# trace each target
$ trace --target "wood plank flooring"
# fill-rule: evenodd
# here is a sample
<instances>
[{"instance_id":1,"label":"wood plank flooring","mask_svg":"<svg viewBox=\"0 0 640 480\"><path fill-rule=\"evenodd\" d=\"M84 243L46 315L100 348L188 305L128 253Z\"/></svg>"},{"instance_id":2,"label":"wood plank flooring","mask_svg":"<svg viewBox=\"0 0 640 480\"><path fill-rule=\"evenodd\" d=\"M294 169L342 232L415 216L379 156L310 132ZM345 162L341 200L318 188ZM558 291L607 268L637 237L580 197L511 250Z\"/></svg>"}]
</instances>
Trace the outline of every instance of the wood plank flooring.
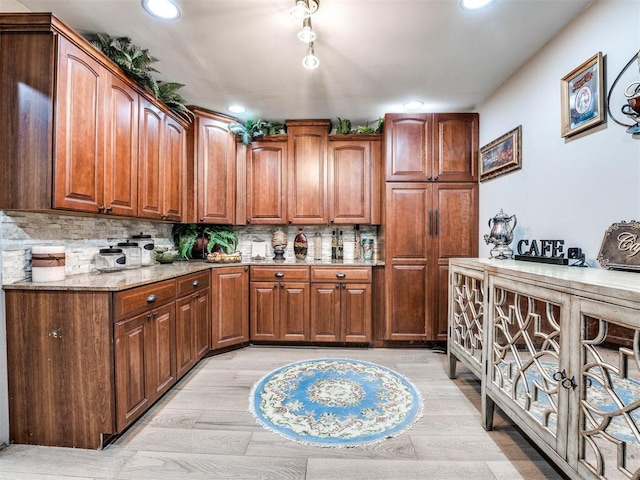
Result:
<instances>
[{"instance_id":1,"label":"wood plank flooring","mask_svg":"<svg viewBox=\"0 0 640 480\"><path fill-rule=\"evenodd\" d=\"M366 349L274 347L254 346L204 359L142 418L112 444L102 451L18 445L11 445L0 452L0 480L85 480L94 479L140 480L151 479L188 480L221 479L336 480L465 479L472 480L559 479L563 478L520 434L510 422L496 415L494 431L487 432L480 426L479 383L463 366L458 365L458 380L447 379L446 355L427 349ZM425 403L424 415L414 427L403 435L373 446L345 449L309 447L289 441L260 427L248 411L248 397L252 385L273 369L291 362L322 357L352 358L378 363L407 376L422 393Z\"/></svg>"}]
</instances>

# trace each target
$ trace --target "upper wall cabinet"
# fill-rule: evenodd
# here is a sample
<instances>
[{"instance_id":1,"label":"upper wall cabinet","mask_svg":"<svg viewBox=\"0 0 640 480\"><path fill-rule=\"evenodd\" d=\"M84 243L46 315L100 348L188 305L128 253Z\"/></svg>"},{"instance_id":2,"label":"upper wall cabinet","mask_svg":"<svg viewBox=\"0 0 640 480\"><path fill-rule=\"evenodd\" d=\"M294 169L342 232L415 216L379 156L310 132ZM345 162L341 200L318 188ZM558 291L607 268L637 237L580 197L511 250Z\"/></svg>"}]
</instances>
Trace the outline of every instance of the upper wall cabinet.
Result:
<instances>
[{"instance_id":1,"label":"upper wall cabinet","mask_svg":"<svg viewBox=\"0 0 640 480\"><path fill-rule=\"evenodd\" d=\"M328 185L327 156L328 136L332 123L328 120L297 120L286 122L288 137L288 201L289 223L296 224L329 224Z\"/></svg>"},{"instance_id":2,"label":"upper wall cabinet","mask_svg":"<svg viewBox=\"0 0 640 480\"><path fill-rule=\"evenodd\" d=\"M288 159L287 152L288 143L286 137L280 136L273 136L252 143L246 147L246 215L247 223L256 224L287 224L287 197L286 193L287 183L287 163Z\"/></svg>"},{"instance_id":3,"label":"upper wall cabinet","mask_svg":"<svg viewBox=\"0 0 640 480\"><path fill-rule=\"evenodd\" d=\"M385 119L385 146L387 162L386 181L477 181L478 122L478 115L473 113L462 114L386 114Z\"/></svg>"},{"instance_id":4,"label":"upper wall cabinet","mask_svg":"<svg viewBox=\"0 0 640 480\"><path fill-rule=\"evenodd\" d=\"M181 187L181 181L175 178L175 168L168 168L174 175L171 179L165 178L168 163L177 164L184 159L184 149L162 143L168 123L175 122L175 129L184 131L185 125L172 118L167 109L125 77L117 66L51 14L26 14L9 13L0 15L0 118L3 126L0 130L0 205L0 209L41 210L60 209L87 213L138 216L178 221L174 206L164 196L153 216L139 210L139 206L147 207L140 194L146 195L146 181L138 177L138 169L147 167L139 163L138 153L142 143L149 140L158 142L158 160L165 163L152 166L166 184ZM142 131L145 101L155 107L162 118L161 132L158 137L147 138L148 131ZM167 192L158 187L152 194ZM182 159L171 157L182 152Z\"/></svg>"},{"instance_id":5,"label":"upper wall cabinet","mask_svg":"<svg viewBox=\"0 0 640 480\"><path fill-rule=\"evenodd\" d=\"M189 134L189 165L188 172L188 184L192 184L194 193L187 198L195 200L195 210L194 215L189 215L193 221L201 223L226 224L234 224L236 220L236 183L237 179L236 148L235 136L228 131L228 125L236 119L193 106L192 110L195 115L194 125Z\"/></svg>"},{"instance_id":6,"label":"upper wall cabinet","mask_svg":"<svg viewBox=\"0 0 640 480\"><path fill-rule=\"evenodd\" d=\"M380 176L381 165L380 138L376 137L372 140L362 135L332 135L329 140L328 173L330 222L338 224L376 224L380 222L380 193L381 189Z\"/></svg>"}]
</instances>

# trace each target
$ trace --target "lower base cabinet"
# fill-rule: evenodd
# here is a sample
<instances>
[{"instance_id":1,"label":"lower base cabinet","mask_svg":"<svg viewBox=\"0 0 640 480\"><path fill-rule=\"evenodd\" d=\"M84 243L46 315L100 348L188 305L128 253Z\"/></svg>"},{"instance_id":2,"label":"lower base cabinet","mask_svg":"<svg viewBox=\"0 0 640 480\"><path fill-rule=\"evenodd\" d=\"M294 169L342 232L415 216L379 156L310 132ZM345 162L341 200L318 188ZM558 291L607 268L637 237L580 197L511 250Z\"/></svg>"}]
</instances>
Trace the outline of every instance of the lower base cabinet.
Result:
<instances>
[{"instance_id":1,"label":"lower base cabinet","mask_svg":"<svg viewBox=\"0 0 640 480\"><path fill-rule=\"evenodd\" d=\"M245 343L249 341L249 275L247 266L236 266L211 269L213 305L213 313L211 322L212 340L212 348L217 349Z\"/></svg>"},{"instance_id":2,"label":"lower base cabinet","mask_svg":"<svg viewBox=\"0 0 640 480\"><path fill-rule=\"evenodd\" d=\"M209 270L197 273L116 292L107 291L37 290L5 289L7 325L7 354L10 432L10 441L14 443L94 449L101 448L130 425L162 395L203 355L209 351L210 325L210 309Z\"/></svg>"},{"instance_id":3,"label":"lower base cabinet","mask_svg":"<svg viewBox=\"0 0 640 480\"><path fill-rule=\"evenodd\" d=\"M371 319L372 299L371 268L357 268L311 267L310 334L310 341L318 342L367 343L371 341ZM334 279L330 284L328 279Z\"/></svg>"},{"instance_id":4,"label":"lower base cabinet","mask_svg":"<svg viewBox=\"0 0 640 480\"><path fill-rule=\"evenodd\" d=\"M259 341L274 341L303 342L309 340L309 267L283 267L251 267L250 280L250 319L251 339Z\"/></svg>"}]
</instances>

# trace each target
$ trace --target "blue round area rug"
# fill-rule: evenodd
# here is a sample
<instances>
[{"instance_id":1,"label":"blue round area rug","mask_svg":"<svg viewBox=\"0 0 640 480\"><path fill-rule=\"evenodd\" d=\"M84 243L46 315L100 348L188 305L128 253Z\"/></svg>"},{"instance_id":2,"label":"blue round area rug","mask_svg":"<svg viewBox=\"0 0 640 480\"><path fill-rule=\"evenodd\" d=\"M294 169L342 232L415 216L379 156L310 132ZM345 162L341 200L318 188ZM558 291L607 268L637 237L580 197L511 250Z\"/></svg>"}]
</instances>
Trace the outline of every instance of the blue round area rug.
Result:
<instances>
[{"instance_id":1,"label":"blue round area rug","mask_svg":"<svg viewBox=\"0 0 640 480\"><path fill-rule=\"evenodd\" d=\"M403 433L422 416L423 402L419 393L408 379L388 368L372 363L348 359L333 359L329 358L296 362L277 369L265 376L253 387L250 397L250 411L264 427L291 440L308 445L327 447L350 447L374 444Z\"/></svg>"}]
</instances>

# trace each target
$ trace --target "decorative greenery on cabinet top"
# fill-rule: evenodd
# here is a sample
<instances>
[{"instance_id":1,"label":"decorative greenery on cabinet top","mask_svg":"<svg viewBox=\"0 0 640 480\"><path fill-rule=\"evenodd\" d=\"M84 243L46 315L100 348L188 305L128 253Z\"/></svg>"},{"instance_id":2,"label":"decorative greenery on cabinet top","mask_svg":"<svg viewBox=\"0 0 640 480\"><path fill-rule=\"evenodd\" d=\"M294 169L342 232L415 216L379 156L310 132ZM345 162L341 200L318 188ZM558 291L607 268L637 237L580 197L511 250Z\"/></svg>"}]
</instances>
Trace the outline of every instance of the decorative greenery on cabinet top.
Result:
<instances>
[{"instance_id":1,"label":"decorative greenery on cabinet top","mask_svg":"<svg viewBox=\"0 0 640 480\"><path fill-rule=\"evenodd\" d=\"M167 82L157 81L152 75L159 72L150 65L159 60L152 56L147 49L143 49L133 43L130 37L112 37L104 33L97 33L85 35L91 44L118 65L125 73L129 77L163 103L174 113L188 122L192 122L193 114L185 107L186 101L177 91L185 85L174 82Z\"/></svg>"}]
</instances>

